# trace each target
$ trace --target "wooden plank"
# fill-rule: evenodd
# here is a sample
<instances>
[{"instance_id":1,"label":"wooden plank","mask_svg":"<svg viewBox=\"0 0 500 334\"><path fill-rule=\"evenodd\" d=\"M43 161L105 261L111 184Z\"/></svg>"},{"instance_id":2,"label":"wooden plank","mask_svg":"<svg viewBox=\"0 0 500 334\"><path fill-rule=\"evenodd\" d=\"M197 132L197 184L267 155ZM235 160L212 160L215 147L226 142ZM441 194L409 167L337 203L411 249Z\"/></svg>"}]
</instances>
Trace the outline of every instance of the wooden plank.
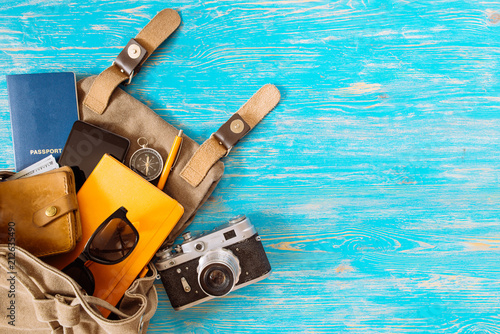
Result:
<instances>
[{"instance_id":1,"label":"wooden plank","mask_svg":"<svg viewBox=\"0 0 500 334\"><path fill-rule=\"evenodd\" d=\"M126 90L198 142L203 142L264 83L275 83L282 93L282 102L224 160L227 169L223 179L190 228L191 232L209 230L238 213L246 213L260 232L274 271L268 279L179 313L173 311L159 281L157 285L160 303L149 327L149 333L252 332L354 332L499 332L500 253L499 184L500 91L499 64L500 3L496 1L303 1L217 1L207 2L140 0L123 2L94 0L81 3L66 1L5 1L0 9L0 60L4 66L0 78L0 168L14 167L5 74L74 70L79 78L100 73L155 13L167 6L180 11L183 25L157 51Z\"/></svg>"}]
</instances>

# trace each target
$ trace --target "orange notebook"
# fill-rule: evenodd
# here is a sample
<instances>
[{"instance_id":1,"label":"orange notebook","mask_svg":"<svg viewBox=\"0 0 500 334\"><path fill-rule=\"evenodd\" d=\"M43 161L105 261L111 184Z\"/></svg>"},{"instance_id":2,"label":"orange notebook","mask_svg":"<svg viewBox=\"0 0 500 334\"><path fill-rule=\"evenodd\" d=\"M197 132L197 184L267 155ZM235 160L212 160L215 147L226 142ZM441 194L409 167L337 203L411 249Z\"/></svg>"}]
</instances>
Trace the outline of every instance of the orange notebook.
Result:
<instances>
[{"instance_id":1,"label":"orange notebook","mask_svg":"<svg viewBox=\"0 0 500 334\"><path fill-rule=\"evenodd\" d=\"M61 269L76 259L83 250L86 243L98 226L117 209L123 205L128 211L127 216L139 232L139 241L132 253L123 261L114 265L105 265L92 263L89 267L93 274L96 282L94 296L101 298L116 306L124 293L148 263L181 217L184 211L183 207L176 201L121 163L109 155L104 155L77 194L82 224L82 238L73 251L69 253L59 255L46 260L50 264ZM109 312L102 312L106 317Z\"/></svg>"}]
</instances>

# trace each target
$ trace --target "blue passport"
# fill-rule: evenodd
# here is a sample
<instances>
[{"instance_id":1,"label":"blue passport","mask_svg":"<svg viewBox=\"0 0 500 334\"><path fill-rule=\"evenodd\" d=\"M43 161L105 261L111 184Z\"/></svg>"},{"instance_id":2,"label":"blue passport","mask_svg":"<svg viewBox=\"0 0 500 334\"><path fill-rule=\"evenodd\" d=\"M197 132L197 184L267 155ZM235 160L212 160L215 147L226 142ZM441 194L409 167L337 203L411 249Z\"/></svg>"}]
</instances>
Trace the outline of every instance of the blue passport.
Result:
<instances>
[{"instance_id":1,"label":"blue passport","mask_svg":"<svg viewBox=\"0 0 500 334\"><path fill-rule=\"evenodd\" d=\"M56 73L45 73L10 75L6 75L9 102L16 171L19 171L52 154L57 161L61 154L74 122L78 119L78 106L75 74L71 72L58 72Z\"/></svg>"}]
</instances>

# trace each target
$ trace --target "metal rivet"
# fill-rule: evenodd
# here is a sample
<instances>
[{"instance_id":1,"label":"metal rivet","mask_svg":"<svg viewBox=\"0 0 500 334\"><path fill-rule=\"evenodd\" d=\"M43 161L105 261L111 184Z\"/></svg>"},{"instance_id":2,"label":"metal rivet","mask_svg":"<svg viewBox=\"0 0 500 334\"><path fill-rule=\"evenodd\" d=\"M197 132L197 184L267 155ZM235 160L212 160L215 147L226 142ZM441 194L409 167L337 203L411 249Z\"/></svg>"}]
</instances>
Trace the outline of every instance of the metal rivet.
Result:
<instances>
[{"instance_id":1,"label":"metal rivet","mask_svg":"<svg viewBox=\"0 0 500 334\"><path fill-rule=\"evenodd\" d=\"M57 208L55 206L51 206L46 209L45 214L48 217L52 217L56 215L57 213Z\"/></svg>"},{"instance_id":2,"label":"metal rivet","mask_svg":"<svg viewBox=\"0 0 500 334\"><path fill-rule=\"evenodd\" d=\"M232 132L237 134L241 133L244 129L244 124L242 120L238 119L234 120L233 120L230 125L230 128Z\"/></svg>"},{"instance_id":3,"label":"metal rivet","mask_svg":"<svg viewBox=\"0 0 500 334\"><path fill-rule=\"evenodd\" d=\"M132 59L136 59L140 57L141 53L141 51L140 47L136 44L131 44L128 48L127 53L128 51L128 56Z\"/></svg>"}]
</instances>

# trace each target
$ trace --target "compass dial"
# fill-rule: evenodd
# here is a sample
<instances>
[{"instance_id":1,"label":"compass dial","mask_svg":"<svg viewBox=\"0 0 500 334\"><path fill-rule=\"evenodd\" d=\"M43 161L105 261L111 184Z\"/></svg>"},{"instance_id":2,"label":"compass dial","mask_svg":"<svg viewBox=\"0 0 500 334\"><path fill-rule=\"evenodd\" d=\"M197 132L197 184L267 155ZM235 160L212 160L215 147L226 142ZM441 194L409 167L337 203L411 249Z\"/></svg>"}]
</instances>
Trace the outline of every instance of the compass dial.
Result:
<instances>
[{"instance_id":1,"label":"compass dial","mask_svg":"<svg viewBox=\"0 0 500 334\"><path fill-rule=\"evenodd\" d=\"M130 164L130 168L148 181L151 181L155 179L161 174L163 166L163 161L161 156L156 150L149 148L141 148L134 153L131 158Z\"/></svg>"}]
</instances>

